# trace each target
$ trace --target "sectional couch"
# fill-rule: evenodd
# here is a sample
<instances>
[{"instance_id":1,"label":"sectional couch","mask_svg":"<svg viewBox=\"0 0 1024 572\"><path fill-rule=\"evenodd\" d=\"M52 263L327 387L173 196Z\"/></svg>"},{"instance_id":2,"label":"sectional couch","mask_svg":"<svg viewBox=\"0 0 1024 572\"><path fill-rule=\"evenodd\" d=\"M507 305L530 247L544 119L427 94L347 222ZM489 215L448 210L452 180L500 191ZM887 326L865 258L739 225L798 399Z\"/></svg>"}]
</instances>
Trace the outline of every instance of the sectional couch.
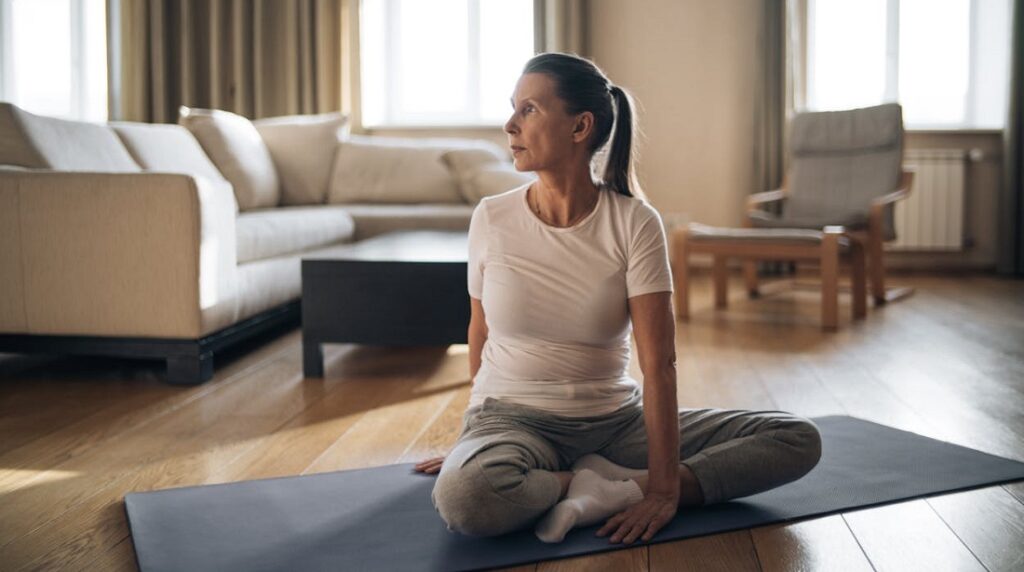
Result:
<instances>
[{"instance_id":1,"label":"sectional couch","mask_svg":"<svg viewBox=\"0 0 1024 572\"><path fill-rule=\"evenodd\" d=\"M230 344L298 319L301 257L342 251L358 240L387 232L416 229L465 230L478 198L521 185L530 176L513 170L503 149L489 142L463 139L400 139L349 135L345 117L341 113L251 120L224 111L183 109L177 126L119 122L100 124L64 120L32 114L9 103L0 103L0 351L97 354L166 359L171 383L197 384L213 376L213 354Z\"/></svg>"}]
</instances>

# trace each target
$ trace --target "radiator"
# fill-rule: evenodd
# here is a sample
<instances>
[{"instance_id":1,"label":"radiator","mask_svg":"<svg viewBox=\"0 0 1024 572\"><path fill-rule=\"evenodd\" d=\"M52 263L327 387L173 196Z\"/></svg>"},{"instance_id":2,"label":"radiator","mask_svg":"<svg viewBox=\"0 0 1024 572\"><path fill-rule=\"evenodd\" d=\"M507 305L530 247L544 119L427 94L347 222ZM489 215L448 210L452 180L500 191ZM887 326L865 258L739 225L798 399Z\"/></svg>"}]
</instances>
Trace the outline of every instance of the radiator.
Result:
<instances>
[{"instance_id":1,"label":"radiator","mask_svg":"<svg viewBox=\"0 0 1024 572\"><path fill-rule=\"evenodd\" d=\"M894 220L897 239L886 246L891 250L916 251L958 251L964 248L964 196L967 153L960 149L915 149L906 151L904 167L915 172L911 195L896 204Z\"/></svg>"}]
</instances>

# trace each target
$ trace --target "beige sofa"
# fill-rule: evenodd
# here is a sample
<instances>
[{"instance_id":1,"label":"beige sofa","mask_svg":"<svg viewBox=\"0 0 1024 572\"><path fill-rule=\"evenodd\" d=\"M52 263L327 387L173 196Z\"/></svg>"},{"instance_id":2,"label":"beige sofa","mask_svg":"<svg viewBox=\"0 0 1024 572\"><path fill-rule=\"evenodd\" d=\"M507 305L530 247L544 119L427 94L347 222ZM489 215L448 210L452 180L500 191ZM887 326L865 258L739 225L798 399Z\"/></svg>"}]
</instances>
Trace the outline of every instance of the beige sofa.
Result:
<instances>
[{"instance_id":1,"label":"beige sofa","mask_svg":"<svg viewBox=\"0 0 1024 572\"><path fill-rule=\"evenodd\" d=\"M213 353L241 339L297 319L301 257L344 250L354 241L386 232L408 229L465 230L475 205L463 197L481 177L492 178L488 192L514 186L524 178L501 161L502 149L471 140L405 140L348 136L341 114L282 118L252 122L229 113L183 109L180 126L127 123L92 124L38 116L0 102L0 351L104 354L167 359L169 382L198 383L211 377Z\"/></svg>"}]
</instances>

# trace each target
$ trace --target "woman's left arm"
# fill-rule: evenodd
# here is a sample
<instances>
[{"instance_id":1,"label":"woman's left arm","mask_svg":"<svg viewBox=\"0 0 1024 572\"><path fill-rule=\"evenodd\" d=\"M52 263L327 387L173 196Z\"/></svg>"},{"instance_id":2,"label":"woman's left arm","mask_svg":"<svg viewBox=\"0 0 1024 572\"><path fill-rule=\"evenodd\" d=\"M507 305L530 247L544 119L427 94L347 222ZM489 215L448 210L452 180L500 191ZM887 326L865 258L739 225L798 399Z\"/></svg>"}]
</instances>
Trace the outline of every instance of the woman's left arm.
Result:
<instances>
[{"instance_id":1,"label":"woman's left arm","mask_svg":"<svg viewBox=\"0 0 1024 572\"><path fill-rule=\"evenodd\" d=\"M679 424L676 385L675 326L671 305L671 292L659 292L630 297L628 301L643 379L643 405L648 443L648 481L644 501L611 518L597 534L602 537L614 530L610 541L630 543L642 535L643 540L648 540L675 515L680 497L679 466Z\"/></svg>"},{"instance_id":2,"label":"woman's left arm","mask_svg":"<svg viewBox=\"0 0 1024 572\"><path fill-rule=\"evenodd\" d=\"M675 344L675 323L672 311L670 292L658 292L629 298L629 305L640 366L643 376L643 405L648 442L648 493L670 494L677 502L680 494L679 471L679 418L676 388L677 378Z\"/></svg>"}]
</instances>

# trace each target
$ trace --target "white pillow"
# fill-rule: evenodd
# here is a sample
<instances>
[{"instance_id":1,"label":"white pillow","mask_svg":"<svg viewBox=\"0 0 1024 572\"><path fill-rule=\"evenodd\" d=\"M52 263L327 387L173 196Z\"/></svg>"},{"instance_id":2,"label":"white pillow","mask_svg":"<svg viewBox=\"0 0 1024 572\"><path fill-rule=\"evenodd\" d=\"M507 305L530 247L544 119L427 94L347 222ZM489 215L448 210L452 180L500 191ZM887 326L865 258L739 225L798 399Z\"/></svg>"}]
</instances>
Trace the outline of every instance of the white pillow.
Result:
<instances>
[{"instance_id":1,"label":"white pillow","mask_svg":"<svg viewBox=\"0 0 1024 572\"><path fill-rule=\"evenodd\" d=\"M302 205L321 204L325 202L331 169L339 141L348 136L349 130L348 116L337 112L314 115L294 115L254 120L253 124L269 150L282 184L281 195L281 205Z\"/></svg>"},{"instance_id":2,"label":"white pillow","mask_svg":"<svg viewBox=\"0 0 1024 572\"><path fill-rule=\"evenodd\" d=\"M126 122L111 122L110 125L133 158L144 170L152 172L179 173L205 178L218 186L230 188L230 184L211 161L190 131L179 125Z\"/></svg>"},{"instance_id":3,"label":"white pillow","mask_svg":"<svg viewBox=\"0 0 1024 572\"><path fill-rule=\"evenodd\" d=\"M506 160L504 155L496 153L490 149L462 149L445 152L441 158L457 178L462 196L469 204L476 204L485 197L499 194L526 184L536 179L536 175L531 172L519 172Z\"/></svg>"},{"instance_id":4,"label":"white pillow","mask_svg":"<svg viewBox=\"0 0 1024 572\"><path fill-rule=\"evenodd\" d=\"M141 172L140 168L111 128L105 124L61 119L30 113L11 103L0 102L0 164L65 171L108 172Z\"/></svg>"},{"instance_id":5,"label":"white pillow","mask_svg":"<svg viewBox=\"0 0 1024 572\"><path fill-rule=\"evenodd\" d=\"M179 123L192 132L209 157L228 181L232 184L240 210L244 211L257 208L278 206L280 198L280 180L267 147L249 119L227 111L189 108L181 105L179 112Z\"/></svg>"},{"instance_id":6,"label":"white pillow","mask_svg":"<svg viewBox=\"0 0 1024 572\"><path fill-rule=\"evenodd\" d=\"M328 191L328 203L464 203L456 180L440 158L444 152L457 148L477 148L495 145L486 142L463 139L395 138L368 136L353 136L339 144Z\"/></svg>"}]
</instances>

